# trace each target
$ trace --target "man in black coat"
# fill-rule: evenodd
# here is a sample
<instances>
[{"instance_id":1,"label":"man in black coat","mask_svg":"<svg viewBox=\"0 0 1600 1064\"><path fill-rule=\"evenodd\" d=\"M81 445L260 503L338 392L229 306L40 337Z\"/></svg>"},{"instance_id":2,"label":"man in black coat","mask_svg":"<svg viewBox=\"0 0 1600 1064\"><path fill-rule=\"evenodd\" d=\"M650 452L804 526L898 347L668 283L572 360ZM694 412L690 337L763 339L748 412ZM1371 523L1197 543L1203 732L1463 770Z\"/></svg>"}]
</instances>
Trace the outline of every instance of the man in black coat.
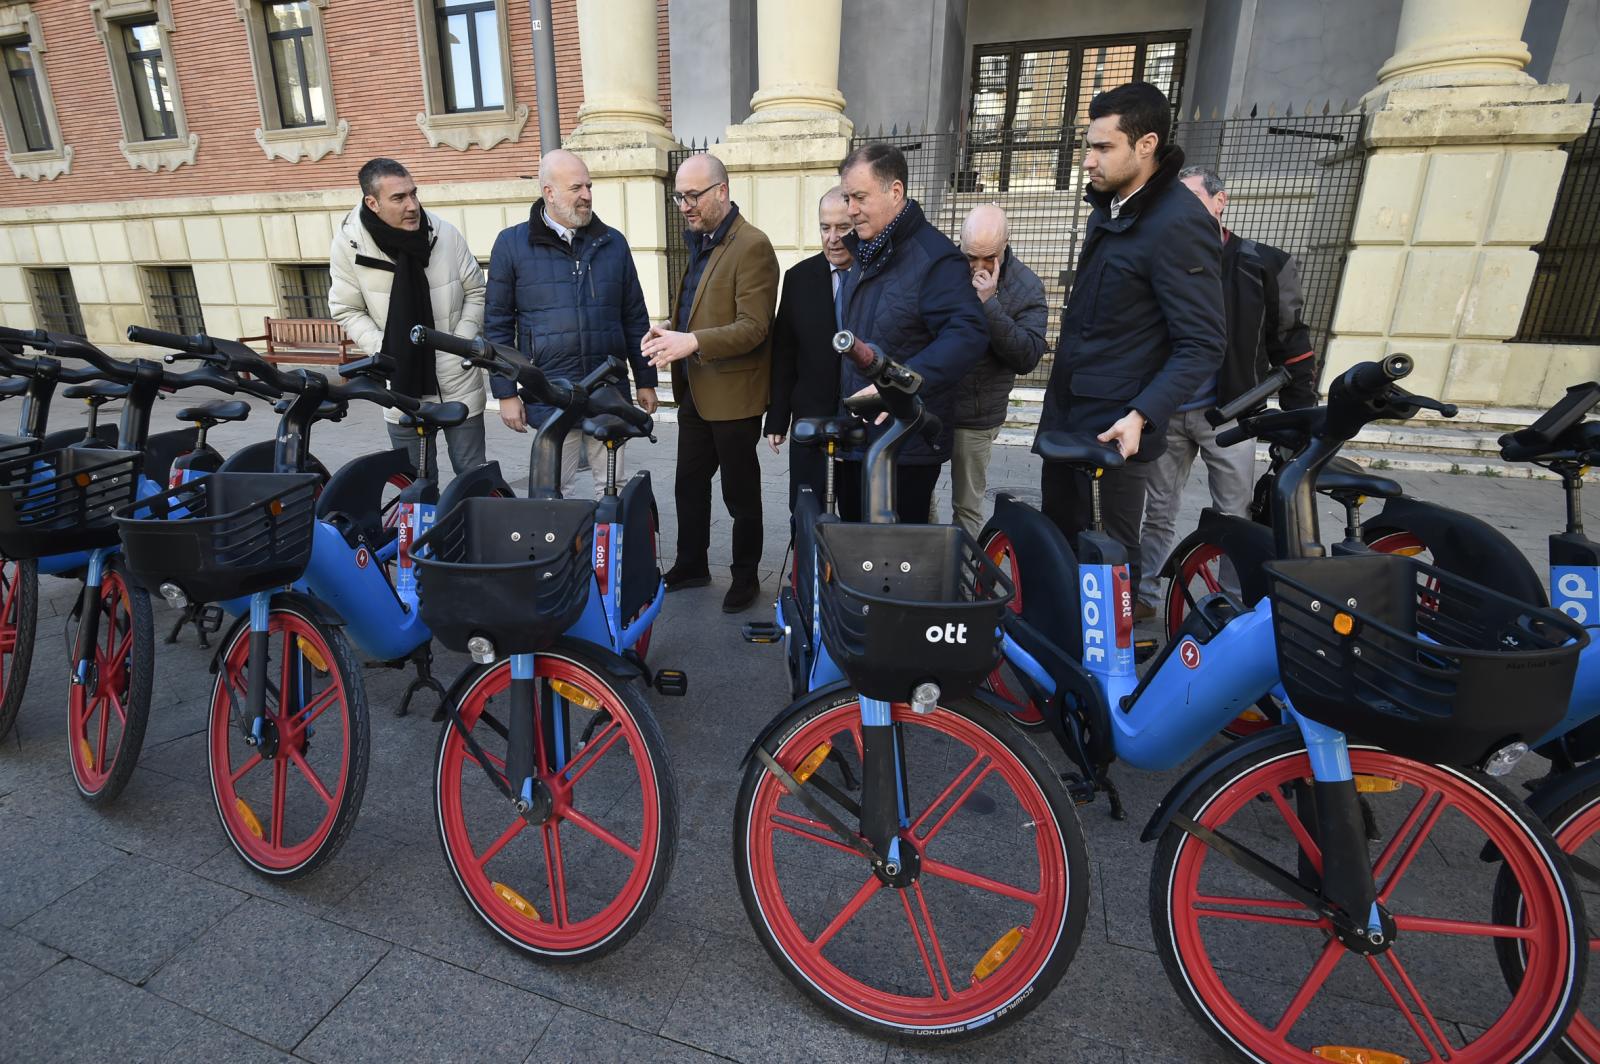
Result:
<instances>
[{"instance_id":1,"label":"man in black coat","mask_svg":"<svg viewBox=\"0 0 1600 1064\"><path fill-rule=\"evenodd\" d=\"M793 419L833 415L839 407L839 357L830 344L837 327L835 309L836 296L853 259L843 240L852 230L846 198L838 185L824 194L819 203L819 228L823 251L794 265L786 272L773 330L771 398L763 429L775 454L786 441ZM791 447L789 499L791 513L800 485L811 485L820 497L825 485L825 452L814 447Z\"/></svg>"},{"instance_id":2,"label":"man in black coat","mask_svg":"<svg viewBox=\"0 0 1600 1064\"><path fill-rule=\"evenodd\" d=\"M839 293L839 324L886 356L912 367L924 378L919 395L943 426L935 440L917 433L902 445L896 480L895 511L900 521L925 523L942 463L950 458L954 391L988 347L988 326L972 286L967 262L955 245L926 221L918 204L906 196L908 173L904 155L892 145L872 144L851 151L839 171L855 231L844 241L856 259ZM863 454L854 452L839 464L836 484L840 515L846 520L859 520L864 507ZM874 390L852 362L840 360L840 395L846 397ZM881 425L870 430L875 437L887 429Z\"/></svg>"},{"instance_id":3,"label":"man in black coat","mask_svg":"<svg viewBox=\"0 0 1600 1064\"><path fill-rule=\"evenodd\" d=\"M1161 454L1167 422L1221 365L1225 344L1217 222L1176 178L1183 164L1181 150L1167 143L1172 120L1168 101L1156 87L1139 81L1098 94L1090 103L1084 166L1091 183L1085 195L1092 207L1041 415L1040 429L1089 434L1118 447L1131 462L1100 479L1104 530L1127 548L1137 583L1140 524L1144 502L1144 465ZM1042 508L1071 540L1091 525L1091 478L1083 471L1047 462L1042 475Z\"/></svg>"},{"instance_id":4,"label":"man in black coat","mask_svg":"<svg viewBox=\"0 0 1600 1064\"><path fill-rule=\"evenodd\" d=\"M1182 491L1197 455L1204 460L1213 508L1243 518L1253 497L1255 478L1255 443L1249 440L1224 448L1215 442L1220 430L1205 421L1205 412L1250 390L1275 366L1286 367L1291 381L1278 394L1282 409L1299 409L1316 404L1316 364L1305 319L1298 267L1289 252L1236 235L1220 224L1229 199L1223 179L1209 167L1189 166L1179 173L1180 180L1218 221L1222 248L1222 273L1227 329L1227 355L1218 373L1203 384L1194 398L1180 407L1169 426L1167 450L1149 466L1141 549L1142 577L1134 610L1135 620L1154 618L1160 590L1160 569L1178 542L1177 520Z\"/></svg>"}]
</instances>

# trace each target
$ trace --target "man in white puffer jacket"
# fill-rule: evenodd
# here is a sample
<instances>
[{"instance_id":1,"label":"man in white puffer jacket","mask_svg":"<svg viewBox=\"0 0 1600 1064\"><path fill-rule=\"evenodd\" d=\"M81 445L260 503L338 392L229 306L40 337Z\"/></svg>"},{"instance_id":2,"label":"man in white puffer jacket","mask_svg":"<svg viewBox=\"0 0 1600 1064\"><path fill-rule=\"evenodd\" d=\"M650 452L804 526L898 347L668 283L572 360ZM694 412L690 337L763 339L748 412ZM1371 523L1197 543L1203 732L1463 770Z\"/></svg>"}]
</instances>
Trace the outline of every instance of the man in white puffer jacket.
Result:
<instances>
[{"instance_id":1,"label":"man in white puffer jacket","mask_svg":"<svg viewBox=\"0 0 1600 1064\"><path fill-rule=\"evenodd\" d=\"M443 430L452 467L458 475L485 462L485 382L480 370L462 368L460 359L410 344L410 326L420 323L469 339L481 333L485 306L485 278L461 233L442 218L422 210L414 180L401 163L379 157L364 164L359 174L363 201L346 216L333 236L330 259L330 309L356 347L369 354L381 351L397 359L397 370L391 388L432 401L461 401L471 414L463 424ZM419 446L414 430L401 429L397 410L384 413L395 449L410 449L415 462ZM436 456L426 474L437 480Z\"/></svg>"}]
</instances>

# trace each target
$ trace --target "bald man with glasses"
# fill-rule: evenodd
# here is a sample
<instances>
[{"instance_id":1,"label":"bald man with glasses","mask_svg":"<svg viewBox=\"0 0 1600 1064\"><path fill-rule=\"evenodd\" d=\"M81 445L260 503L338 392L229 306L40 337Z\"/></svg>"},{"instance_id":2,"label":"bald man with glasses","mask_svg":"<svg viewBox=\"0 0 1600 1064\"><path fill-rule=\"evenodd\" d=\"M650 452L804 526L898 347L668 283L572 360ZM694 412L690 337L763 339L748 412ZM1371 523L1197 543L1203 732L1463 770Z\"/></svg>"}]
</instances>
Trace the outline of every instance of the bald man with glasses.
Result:
<instances>
[{"instance_id":1,"label":"bald man with glasses","mask_svg":"<svg viewBox=\"0 0 1600 1064\"><path fill-rule=\"evenodd\" d=\"M763 542L758 445L770 395L771 329L778 288L778 262L767 236L743 218L731 199L727 170L715 156L700 153L684 161L677 171L673 198L683 218L690 260L681 283L672 329L661 325L651 328L640 349L653 368L670 370L674 396L679 405L677 465L674 490L678 524L677 559L664 578L669 592L710 584L711 479L720 469L723 500L733 521L730 556L731 584L722 604L724 612L740 612L755 602L760 590L758 571Z\"/></svg>"}]
</instances>

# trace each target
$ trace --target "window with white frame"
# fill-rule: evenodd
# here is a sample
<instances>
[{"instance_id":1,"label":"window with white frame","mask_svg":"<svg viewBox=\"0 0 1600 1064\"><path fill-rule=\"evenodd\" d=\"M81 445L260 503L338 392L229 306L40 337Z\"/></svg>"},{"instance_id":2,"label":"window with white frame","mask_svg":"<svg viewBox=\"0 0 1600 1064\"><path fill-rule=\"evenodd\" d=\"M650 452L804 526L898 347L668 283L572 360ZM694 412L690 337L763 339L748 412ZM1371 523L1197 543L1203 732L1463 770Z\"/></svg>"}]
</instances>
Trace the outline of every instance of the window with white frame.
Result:
<instances>
[{"instance_id":1,"label":"window with white frame","mask_svg":"<svg viewBox=\"0 0 1600 1064\"><path fill-rule=\"evenodd\" d=\"M249 41L262 123L254 135L268 157L294 162L304 158L314 161L329 153L342 154L350 123L337 115L329 72L330 68L322 12L331 0L235 0L236 12L242 21Z\"/></svg>"},{"instance_id":2,"label":"window with white frame","mask_svg":"<svg viewBox=\"0 0 1600 1064\"><path fill-rule=\"evenodd\" d=\"M90 9L97 31L106 49L124 135L118 146L131 166L156 171L194 163L200 136L188 130L175 64L172 40L175 29L169 0L91 0Z\"/></svg>"},{"instance_id":3,"label":"window with white frame","mask_svg":"<svg viewBox=\"0 0 1600 1064\"><path fill-rule=\"evenodd\" d=\"M414 0L419 32L425 107L417 121L432 146L447 146L462 150L472 147L490 148L502 141L519 139L530 112L527 104L514 101L508 26L508 0Z\"/></svg>"},{"instance_id":4,"label":"window with white frame","mask_svg":"<svg viewBox=\"0 0 1600 1064\"><path fill-rule=\"evenodd\" d=\"M17 177L33 180L49 180L69 171L73 151L63 143L45 66L45 48L39 23L30 3L0 5L0 85L0 125L6 140L6 160Z\"/></svg>"}]
</instances>

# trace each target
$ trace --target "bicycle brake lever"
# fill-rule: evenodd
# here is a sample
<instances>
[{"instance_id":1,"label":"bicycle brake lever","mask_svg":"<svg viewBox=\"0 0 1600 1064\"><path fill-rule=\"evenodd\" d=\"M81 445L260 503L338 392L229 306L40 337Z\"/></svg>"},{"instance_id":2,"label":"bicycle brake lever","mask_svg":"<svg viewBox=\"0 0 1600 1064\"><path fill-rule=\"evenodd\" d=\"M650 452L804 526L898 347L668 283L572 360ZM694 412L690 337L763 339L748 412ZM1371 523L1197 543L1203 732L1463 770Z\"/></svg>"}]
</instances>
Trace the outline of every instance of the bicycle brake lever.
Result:
<instances>
[{"instance_id":1,"label":"bicycle brake lever","mask_svg":"<svg viewBox=\"0 0 1600 1064\"><path fill-rule=\"evenodd\" d=\"M1455 418L1459 411L1455 404L1447 403L1430 397L1413 394L1394 387L1388 401L1394 405L1407 406L1417 409L1430 409L1447 418Z\"/></svg>"}]
</instances>

